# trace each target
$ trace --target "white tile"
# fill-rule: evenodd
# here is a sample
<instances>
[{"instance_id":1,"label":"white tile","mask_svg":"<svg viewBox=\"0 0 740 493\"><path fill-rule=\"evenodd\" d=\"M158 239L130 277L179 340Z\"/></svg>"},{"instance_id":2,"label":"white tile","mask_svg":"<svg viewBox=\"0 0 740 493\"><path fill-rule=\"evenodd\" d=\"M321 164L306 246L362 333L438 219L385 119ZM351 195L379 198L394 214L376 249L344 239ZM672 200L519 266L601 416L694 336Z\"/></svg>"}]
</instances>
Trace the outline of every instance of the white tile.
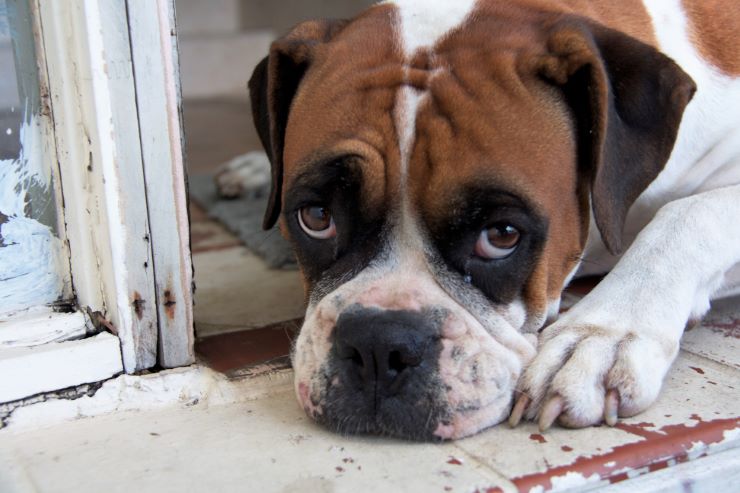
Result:
<instances>
[{"instance_id":1,"label":"white tile","mask_svg":"<svg viewBox=\"0 0 740 493\"><path fill-rule=\"evenodd\" d=\"M73 491L77 492L180 491L254 491L267 492L306 491L368 492L385 491L467 491L505 483L492 472L470 460L453 444L422 444L375 438L342 437L328 432L309 421L298 406L291 389L283 387L267 398L230 405L193 407L163 412L125 413L78 421L40 431L1 435L0 446L16 459L15 472L23 470L40 492ZM461 460L461 465L449 464L451 456Z\"/></svg>"},{"instance_id":2,"label":"white tile","mask_svg":"<svg viewBox=\"0 0 740 493\"><path fill-rule=\"evenodd\" d=\"M700 326L684 332L681 345L683 349L727 365L740 369L740 298L736 297L715 301L709 314L705 317Z\"/></svg>"},{"instance_id":3,"label":"white tile","mask_svg":"<svg viewBox=\"0 0 740 493\"><path fill-rule=\"evenodd\" d=\"M194 258L196 287L194 313L197 334L199 337L248 328L260 327L279 322L301 317L304 313L304 301L303 286L298 271L269 269L263 261L243 246L223 250L195 253Z\"/></svg>"}]
</instances>

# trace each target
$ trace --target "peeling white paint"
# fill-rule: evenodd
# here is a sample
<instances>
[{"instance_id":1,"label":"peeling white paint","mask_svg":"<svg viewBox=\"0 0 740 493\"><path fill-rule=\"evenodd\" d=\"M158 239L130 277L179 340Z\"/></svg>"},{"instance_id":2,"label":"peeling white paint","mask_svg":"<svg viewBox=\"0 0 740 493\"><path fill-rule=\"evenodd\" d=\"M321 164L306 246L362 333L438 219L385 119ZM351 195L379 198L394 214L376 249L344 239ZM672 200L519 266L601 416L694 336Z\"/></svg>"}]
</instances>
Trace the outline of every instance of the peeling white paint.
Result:
<instances>
[{"instance_id":1,"label":"peeling white paint","mask_svg":"<svg viewBox=\"0 0 740 493\"><path fill-rule=\"evenodd\" d=\"M705 454L716 454L724 451L731 448L735 447L736 442L740 439L740 428L732 428L734 429L725 430L723 433L723 438L719 442L708 445L705 450Z\"/></svg>"},{"instance_id":2,"label":"peeling white paint","mask_svg":"<svg viewBox=\"0 0 740 493\"><path fill-rule=\"evenodd\" d=\"M42 135L34 115L20 127L21 153L17 160L0 160L0 212L8 218L0 227L0 314L24 309L30 306L51 303L58 299L64 288L64 278L60 275L62 271L61 242L49 227L34 219L26 217L25 212L29 190L33 187L43 190L49 190L49 200L53 200L50 190L51 170L44 166Z\"/></svg>"},{"instance_id":3,"label":"peeling white paint","mask_svg":"<svg viewBox=\"0 0 740 493\"><path fill-rule=\"evenodd\" d=\"M116 412L137 411L150 411L167 408L182 408L197 405L204 407L250 401L278 391L285 391L292 387L292 371L284 371L245 379L231 380L203 366L192 366L143 375L122 375L108 381L93 395L72 400L64 399L52 399L16 409L7 421L9 431L19 431L56 425L63 422L103 415Z\"/></svg>"},{"instance_id":4,"label":"peeling white paint","mask_svg":"<svg viewBox=\"0 0 740 493\"><path fill-rule=\"evenodd\" d=\"M552 491L564 491L573 488L581 487L587 484L600 482L601 478L596 472L587 477L578 472L570 471L564 475L551 477Z\"/></svg>"}]
</instances>

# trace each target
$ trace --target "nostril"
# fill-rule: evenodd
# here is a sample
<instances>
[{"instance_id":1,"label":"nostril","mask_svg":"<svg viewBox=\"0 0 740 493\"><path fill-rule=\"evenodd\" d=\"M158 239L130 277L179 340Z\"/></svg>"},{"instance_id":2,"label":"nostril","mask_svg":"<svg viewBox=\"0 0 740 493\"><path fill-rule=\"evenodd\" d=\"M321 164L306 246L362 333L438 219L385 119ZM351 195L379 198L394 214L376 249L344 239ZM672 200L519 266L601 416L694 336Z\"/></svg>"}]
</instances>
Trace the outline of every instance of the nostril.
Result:
<instances>
[{"instance_id":1,"label":"nostril","mask_svg":"<svg viewBox=\"0 0 740 493\"><path fill-rule=\"evenodd\" d=\"M362 356L357 349L353 348L352 347L351 354L348 359L349 359L356 365L361 368L365 367L364 366L364 361L362 357Z\"/></svg>"},{"instance_id":2,"label":"nostril","mask_svg":"<svg viewBox=\"0 0 740 493\"><path fill-rule=\"evenodd\" d=\"M401 373L408 366L403 361L400 351L391 351L389 355L388 366L389 369L394 371L397 373Z\"/></svg>"},{"instance_id":3,"label":"nostril","mask_svg":"<svg viewBox=\"0 0 740 493\"><path fill-rule=\"evenodd\" d=\"M341 359L349 362L353 365L361 369L365 367L365 359L362 354L357 348L350 345L344 345L344 344L338 347L338 355Z\"/></svg>"}]
</instances>

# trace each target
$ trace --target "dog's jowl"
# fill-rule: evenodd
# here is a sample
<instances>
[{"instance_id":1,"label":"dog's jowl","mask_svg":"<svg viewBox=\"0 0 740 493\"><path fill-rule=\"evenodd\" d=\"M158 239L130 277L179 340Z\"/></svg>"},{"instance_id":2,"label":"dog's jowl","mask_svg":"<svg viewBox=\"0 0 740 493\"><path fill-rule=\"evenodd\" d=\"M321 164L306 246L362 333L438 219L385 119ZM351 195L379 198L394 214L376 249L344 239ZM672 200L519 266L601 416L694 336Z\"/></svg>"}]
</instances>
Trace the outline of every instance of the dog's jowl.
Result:
<instances>
[{"instance_id":1,"label":"dog's jowl","mask_svg":"<svg viewBox=\"0 0 740 493\"><path fill-rule=\"evenodd\" d=\"M307 314L292 355L298 401L312 418L341 433L373 433L420 439L460 438L505 420L536 419L544 430L554 422L578 428L639 413L655 401L687 321L703 316L712 297L737 292L740 285L740 54L733 39L715 43L740 29L740 14L728 2L711 2L717 13L692 0L599 1L559 0L397 1L378 4L352 20L306 21L275 42L249 82L254 119L271 164L272 186L264 227L278 225L294 246L307 291ZM561 292L574 275L609 272L596 289L558 319Z\"/></svg>"}]
</instances>

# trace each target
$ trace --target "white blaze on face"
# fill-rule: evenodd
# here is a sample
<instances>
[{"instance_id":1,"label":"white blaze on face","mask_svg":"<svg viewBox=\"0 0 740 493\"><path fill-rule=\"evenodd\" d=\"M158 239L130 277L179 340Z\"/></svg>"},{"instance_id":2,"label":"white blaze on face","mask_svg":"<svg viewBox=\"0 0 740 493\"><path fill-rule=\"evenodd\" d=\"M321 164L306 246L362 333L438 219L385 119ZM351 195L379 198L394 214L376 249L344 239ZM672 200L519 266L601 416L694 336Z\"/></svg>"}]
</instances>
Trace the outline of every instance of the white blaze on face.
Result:
<instances>
[{"instance_id":1,"label":"white blaze on face","mask_svg":"<svg viewBox=\"0 0 740 493\"><path fill-rule=\"evenodd\" d=\"M398 11L399 19L399 35L405 53L409 59L419 48L432 46L449 32L461 24L475 7L476 0L397 0L388 3L395 5Z\"/></svg>"},{"instance_id":2,"label":"white blaze on face","mask_svg":"<svg viewBox=\"0 0 740 493\"><path fill-rule=\"evenodd\" d=\"M406 60L410 61L418 50L424 48L431 48L448 33L464 22L475 6L476 0L429 0L425 1L403 0L389 2L397 8L397 35ZM416 116L419 105L424 94L410 86L402 86L398 93L395 111L395 120L397 128L401 157L401 181L402 191L405 187L409 160L414 141Z\"/></svg>"},{"instance_id":3,"label":"white blaze on face","mask_svg":"<svg viewBox=\"0 0 740 493\"><path fill-rule=\"evenodd\" d=\"M432 49L444 36L464 22L474 8L476 0L457 0L453 1L437 0L425 1L398 0L390 2L397 10L396 35L407 62L421 49ZM402 246L414 250L419 254L423 250L416 225L409 207L407 189L408 169L415 140L416 126L416 115L426 93L408 85L403 85L398 91L394 113L400 152L400 193L402 198L399 231ZM410 80L408 76L409 66L405 65L406 79Z\"/></svg>"}]
</instances>

